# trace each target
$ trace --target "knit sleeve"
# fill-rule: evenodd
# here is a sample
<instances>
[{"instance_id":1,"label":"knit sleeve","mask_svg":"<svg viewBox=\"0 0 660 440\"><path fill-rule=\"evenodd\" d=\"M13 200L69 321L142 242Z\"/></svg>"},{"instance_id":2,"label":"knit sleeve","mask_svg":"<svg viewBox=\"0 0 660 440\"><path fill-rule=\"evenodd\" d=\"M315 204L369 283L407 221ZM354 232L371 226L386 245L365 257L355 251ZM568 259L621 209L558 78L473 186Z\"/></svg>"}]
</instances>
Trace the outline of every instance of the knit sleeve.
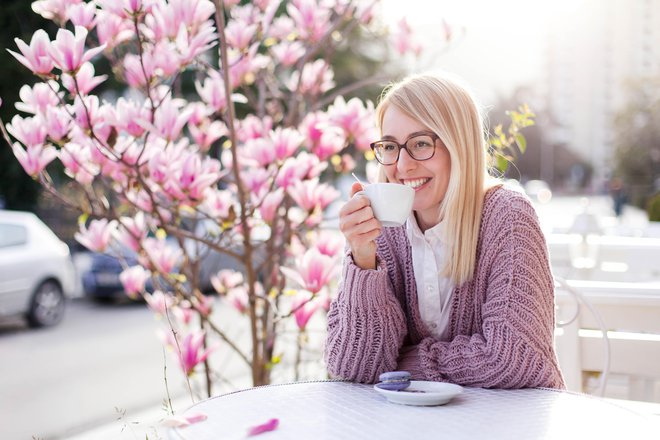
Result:
<instances>
[{"instance_id":1,"label":"knit sleeve","mask_svg":"<svg viewBox=\"0 0 660 440\"><path fill-rule=\"evenodd\" d=\"M329 310L325 351L325 360L330 376L365 383L375 383L382 372L394 370L397 364L398 351L402 344L406 331L405 319L400 304L395 297L386 266L382 259L378 258L378 267L374 270L363 270L356 266L350 254L345 257L343 274L338 293Z\"/></svg>"},{"instance_id":2,"label":"knit sleeve","mask_svg":"<svg viewBox=\"0 0 660 440\"><path fill-rule=\"evenodd\" d=\"M481 259L474 283L483 287L475 290L485 293L481 309L482 324L480 330L470 335L460 335L448 342L439 342L431 338L423 339L418 347L420 367L427 379L452 382L470 386L493 388L516 388L541 386L557 388L565 388L554 351L554 286L545 241L535 212L529 201L520 194L504 200L487 216L483 217Z\"/></svg>"}]
</instances>

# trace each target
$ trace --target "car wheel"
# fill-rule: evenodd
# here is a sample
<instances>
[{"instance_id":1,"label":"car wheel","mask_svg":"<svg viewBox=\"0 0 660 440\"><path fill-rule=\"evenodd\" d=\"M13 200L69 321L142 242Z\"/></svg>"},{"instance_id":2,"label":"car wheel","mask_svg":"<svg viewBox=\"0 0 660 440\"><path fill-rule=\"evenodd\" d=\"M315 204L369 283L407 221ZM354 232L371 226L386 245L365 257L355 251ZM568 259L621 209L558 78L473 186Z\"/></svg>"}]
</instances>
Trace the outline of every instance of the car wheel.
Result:
<instances>
[{"instance_id":1,"label":"car wheel","mask_svg":"<svg viewBox=\"0 0 660 440\"><path fill-rule=\"evenodd\" d=\"M30 309L27 316L28 322L31 327L42 327L55 325L61 321L64 313L65 299L61 288L55 281L46 281L37 288L32 298Z\"/></svg>"}]
</instances>

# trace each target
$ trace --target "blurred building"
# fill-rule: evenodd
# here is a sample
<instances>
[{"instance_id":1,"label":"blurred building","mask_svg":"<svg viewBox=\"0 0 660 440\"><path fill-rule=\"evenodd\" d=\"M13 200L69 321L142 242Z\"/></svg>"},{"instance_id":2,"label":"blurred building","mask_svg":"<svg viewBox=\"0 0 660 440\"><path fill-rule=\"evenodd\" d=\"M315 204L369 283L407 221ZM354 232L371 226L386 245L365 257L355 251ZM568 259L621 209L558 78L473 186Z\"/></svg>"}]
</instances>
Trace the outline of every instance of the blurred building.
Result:
<instances>
[{"instance_id":1,"label":"blurred building","mask_svg":"<svg viewBox=\"0 0 660 440\"><path fill-rule=\"evenodd\" d=\"M601 190L610 175L613 149L612 119L616 113L627 101L625 85L626 80L643 76L660 75L660 0L577 0L562 3L562 11L552 17L548 32L547 62L544 80L548 104L556 129L552 131L550 143L564 143L594 166L593 190Z\"/></svg>"}]
</instances>

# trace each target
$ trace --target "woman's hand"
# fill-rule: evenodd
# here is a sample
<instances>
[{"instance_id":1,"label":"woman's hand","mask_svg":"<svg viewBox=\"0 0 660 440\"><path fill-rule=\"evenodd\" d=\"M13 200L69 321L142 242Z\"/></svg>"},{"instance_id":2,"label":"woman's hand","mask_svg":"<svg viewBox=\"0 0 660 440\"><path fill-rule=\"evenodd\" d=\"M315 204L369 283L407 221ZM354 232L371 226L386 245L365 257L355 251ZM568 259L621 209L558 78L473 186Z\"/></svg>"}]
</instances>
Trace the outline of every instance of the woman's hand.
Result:
<instances>
[{"instance_id":1,"label":"woman's hand","mask_svg":"<svg viewBox=\"0 0 660 440\"><path fill-rule=\"evenodd\" d=\"M359 267L363 269L376 269L376 246L375 239L380 235L382 226L380 222L375 218L368 198L363 194L355 196L355 194L363 189L360 183L354 182L351 188L351 198L341 209L339 213L339 226L350 247L354 262Z\"/></svg>"}]
</instances>

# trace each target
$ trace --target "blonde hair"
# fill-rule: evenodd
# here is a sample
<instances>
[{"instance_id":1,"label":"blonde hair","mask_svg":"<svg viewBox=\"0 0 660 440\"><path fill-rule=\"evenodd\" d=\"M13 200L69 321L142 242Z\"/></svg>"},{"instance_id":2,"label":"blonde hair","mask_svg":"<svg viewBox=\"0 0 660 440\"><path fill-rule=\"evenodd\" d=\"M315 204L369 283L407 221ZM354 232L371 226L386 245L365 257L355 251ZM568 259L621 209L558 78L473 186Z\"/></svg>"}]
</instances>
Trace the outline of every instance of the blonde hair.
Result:
<instances>
[{"instance_id":1,"label":"blonde hair","mask_svg":"<svg viewBox=\"0 0 660 440\"><path fill-rule=\"evenodd\" d=\"M449 277L457 286L472 279L474 269L484 195L487 189L495 183L488 175L487 144L484 122L476 100L460 80L447 74L412 75L396 84L392 84L384 90L376 110L377 122L381 131L385 112L391 105L437 134L449 153L451 168L447 191L440 207L439 218L446 222L447 255L443 275ZM380 178L386 180L381 166Z\"/></svg>"}]
</instances>

